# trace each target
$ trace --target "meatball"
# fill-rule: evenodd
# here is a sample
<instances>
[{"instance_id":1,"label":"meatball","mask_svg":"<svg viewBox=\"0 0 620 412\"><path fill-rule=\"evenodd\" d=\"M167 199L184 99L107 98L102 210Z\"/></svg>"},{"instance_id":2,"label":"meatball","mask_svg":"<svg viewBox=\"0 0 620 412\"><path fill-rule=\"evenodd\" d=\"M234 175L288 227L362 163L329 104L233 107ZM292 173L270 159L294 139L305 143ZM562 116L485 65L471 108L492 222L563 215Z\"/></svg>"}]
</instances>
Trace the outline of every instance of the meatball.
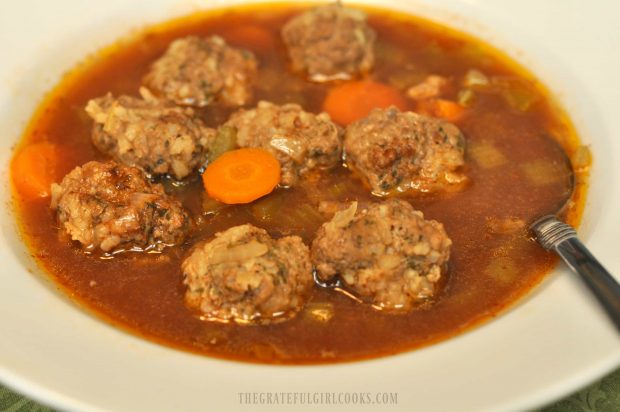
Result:
<instances>
[{"instance_id":1,"label":"meatball","mask_svg":"<svg viewBox=\"0 0 620 412\"><path fill-rule=\"evenodd\" d=\"M164 175L169 174L178 179L183 179L204 163L210 146L215 138L215 130L207 127L195 116L192 108L182 108L153 98L147 94L145 100L127 96L114 97L110 94L91 100L87 104L86 111L94 121L92 140L95 146L102 152L127 165L140 167L150 174Z\"/></svg>"},{"instance_id":2,"label":"meatball","mask_svg":"<svg viewBox=\"0 0 620 412\"><path fill-rule=\"evenodd\" d=\"M395 106L385 109L374 109L368 116L349 125L345 131L344 148L348 165L365 177L375 195L385 195L390 193L411 190L426 192L441 190L452 184L463 182L465 177L458 169L464 165L464 152L465 140L462 134L456 126L443 120L420 115L410 112L400 112Z\"/></svg>"},{"instance_id":3,"label":"meatball","mask_svg":"<svg viewBox=\"0 0 620 412\"><path fill-rule=\"evenodd\" d=\"M252 98L258 63L254 55L248 51L231 47L220 36L212 36L205 38L189 36L172 42L163 56L153 63L150 70L143 80L143 84L154 92L181 105L205 106L215 101L226 106L240 106L248 103Z\"/></svg>"},{"instance_id":4,"label":"meatball","mask_svg":"<svg viewBox=\"0 0 620 412\"><path fill-rule=\"evenodd\" d=\"M162 185L150 183L142 170L108 161L104 163L92 161L74 169L64 177L61 183L52 185L51 209L55 210L60 227L66 231L72 240L78 241L84 249L89 251L99 249L104 252L116 252L126 250L160 250L167 246L181 243L186 237L189 226L189 217L179 202L165 194Z\"/></svg>"},{"instance_id":5,"label":"meatball","mask_svg":"<svg viewBox=\"0 0 620 412\"><path fill-rule=\"evenodd\" d=\"M287 104L280 106L262 100L255 109L240 110L232 115L224 127L235 127L237 136L237 144L241 147L258 147L268 150L276 156L282 167L281 179L280 183L284 186L292 186L298 181L299 177L316 168L330 168L340 163L342 151L342 129L331 121L327 113L314 114L306 112L297 104Z\"/></svg>"},{"instance_id":6,"label":"meatball","mask_svg":"<svg viewBox=\"0 0 620 412\"><path fill-rule=\"evenodd\" d=\"M376 34L368 25L366 21L366 15L361 11L344 7L339 3L317 7L292 19L283 27L282 34L283 40L287 47L293 69L297 71L306 71L311 80L322 81L337 79L347 79L361 72L368 72L374 64L374 45Z\"/></svg>"},{"instance_id":7,"label":"meatball","mask_svg":"<svg viewBox=\"0 0 620 412\"><path fill-rule=\"evenodd\" d=\"M425 220L422 213L415 210L407 201L393 199L372 204L359 212L357 202L353 202L349 208L336 213L332 219L320 228L311 248L312 261L316 268L319 279L328 281L338 275L347 287L364 300L369 300L377 309L404 311L429 301L436 295L443 269L449 259L451 242L441 224L433 220Z\"/></svg>"},{"instance_id":8,"label":"meatball","mask_svg":"<svg viewBox=\"0 0 620 412\"><path fill-rule=\"evenodd\" d=\"M187 305L191 308L199 310L208 320L225 321L234 321L240 323L271 323L288 319L296 314L302 307L312 287L313 279L308 247L296 236L287 236L274 241L265 230L247 224L234 227L216 234L214 239L197 244L182 264L184 283L187 287L185 298Z\"/></svg>"}]
</instances>

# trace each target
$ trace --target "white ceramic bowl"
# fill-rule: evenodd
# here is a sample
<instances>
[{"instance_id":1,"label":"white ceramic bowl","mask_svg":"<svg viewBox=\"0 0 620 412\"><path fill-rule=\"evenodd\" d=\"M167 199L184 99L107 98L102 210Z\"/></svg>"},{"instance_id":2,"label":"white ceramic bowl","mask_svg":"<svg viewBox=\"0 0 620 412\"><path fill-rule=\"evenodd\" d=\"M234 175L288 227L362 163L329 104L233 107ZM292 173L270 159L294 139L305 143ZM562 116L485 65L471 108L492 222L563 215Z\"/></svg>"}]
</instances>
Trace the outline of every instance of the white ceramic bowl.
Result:
<instances>
[{"instance_id":1,"label":"white ceramic bowl","mask_svg":"<svg viewBox=\"0 0 620 412\"><path fill-rule=\"evenodd\" d=\"M263 366L217 360L169 349L122 332L83 311L57 291L54 285L41 276L19 237L10 211L8 185L4 178L0 192L5 207L0 216L0 314L0 382L45 403L67 410L163 411L226 410L241 408L239 392L397 392L398 404L389 409L432 411L460 410L524 410L563 396L620 365L620 336L579 281L564 269L558 269L524 300L497 319L453 339L416 351L370 361L324 366L292 367ZM584 142L591 143L594 159L591 187L580 236L612 272L620 273L617 235L620 231L620 168L620 135L615 129L620 108L620 55L615 49L620 42L619 3L610 1L470 0L364 1L409 11L477 35L503 49L532 70L552 90L570 114ZM85 2L81 0L24 0L0 3L0 165L5 176L11 149L44 92L51 88L63 72L85 56L136 28L201 8L228 5L239 1L207 1L170 0ZM273 410L274 405L252 405L252 410ZM321 410L344 410L342 405L325 405ZM305 404L296 408L317 410L318 406Z\"/></svg>"}]
</instances>

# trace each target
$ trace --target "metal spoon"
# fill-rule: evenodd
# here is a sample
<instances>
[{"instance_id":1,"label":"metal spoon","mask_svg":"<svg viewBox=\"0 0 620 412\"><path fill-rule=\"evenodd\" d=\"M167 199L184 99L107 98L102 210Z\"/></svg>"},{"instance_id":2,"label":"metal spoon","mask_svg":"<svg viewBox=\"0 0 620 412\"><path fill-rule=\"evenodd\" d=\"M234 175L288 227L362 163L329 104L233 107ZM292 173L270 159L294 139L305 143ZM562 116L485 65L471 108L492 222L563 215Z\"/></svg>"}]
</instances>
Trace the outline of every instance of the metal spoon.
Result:
<instances>
[{"instance_id":1,"label":"metal spoon","mask_svg":"<svg viewBox=\"0 0 620 412\"><path fill-rule=\"evenodd\" d=\"M569 267L573 271L579 274L586 284L599 300L616 326L620 331L620 285L580 241L574 228L558 219L555 215L547 215L538 219L530 225L530 229L534 234L536 239L545 249L555 251ZM558 150L563 156L567 167L569 180L564 198L558 203L558 207L554 209L558 215L562 215L572 197L575 186L575 177L571 162L562 148L558 144ZM313 274L315 284L321 288L338 290L346 293L350 296L356 298L355 294L349 291L338 276L330 281L322 281L315 270Z\"/></svg>"},{"instance_id":2,"label":"metal spoon","mask_svg":"<svg viewBox=\"0 0 620 412\"><path fill-rule=\"evenodd\" d=\"M620 331L620 285L612 276L598 261L580 241L574 228L567 224L562 222L555 215L547 215L535 221L530 227L539 243L546 249L555 251L569 267L573 271L580 275L586 284L599 300L616 326Z\"/></svg>"}]
</instances>

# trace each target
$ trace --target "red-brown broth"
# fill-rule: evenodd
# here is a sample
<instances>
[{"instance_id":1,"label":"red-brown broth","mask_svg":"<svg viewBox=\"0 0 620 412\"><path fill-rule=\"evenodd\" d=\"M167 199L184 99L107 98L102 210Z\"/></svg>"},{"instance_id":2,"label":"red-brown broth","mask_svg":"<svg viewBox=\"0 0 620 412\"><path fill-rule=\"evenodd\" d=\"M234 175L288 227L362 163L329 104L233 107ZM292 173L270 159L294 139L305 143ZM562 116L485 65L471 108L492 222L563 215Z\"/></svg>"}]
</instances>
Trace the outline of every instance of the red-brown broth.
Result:
<instances>
[{"instance_id":1,"label":"red-brown broth","mask_svg":"<svg viewBox=\"0 0 620 412\"><path fill-rule=\"evenodd\" d=\"M555 210L571 190L567 176L544 186L534 186L523 172L523 164L538 159L565 169L566 158L579 144L568 119L556 108L539 85L504 56L476 40L421 20L381 10L369 10L369 21L378 33L377 62L372 78L386 83L403 74L403 68L418 73L434 73L458 80L471 68L481 69L489 76L507 76L531 83L539 98L525 113L513 108L497 94L480 94L459 125L469 143L491 141L509 160L497 168L482 169L468 154L466 172L470 183L459 192L404 196L428 218L442 222L453 242L452 257L444 288L434 305L398 315L382 313L336 292L316 289L310 301L333 303L335 316L328 322L319 322L304 312L288 322L265 326L242 326L202 321L184 306L180 262L194 242L237 224L252 223L268 230L272 235L297 234L310 243L320 222L309 218L306 227L284 224L282 219L257 220L251 205L229 207L205 216L202 209L202 188L197 178L182 188L166 187L183 201L198 222L197 230L184 245L167 249L163 254L127 253L107 260L86 254L60 234L48 199L25 201L15 194L15 202L24 237L37 261L68 294L98 314L132 332L175 347L230 359L274 363L308 363L346 361L396 353L448 338L496 314L534 287L552 268L556 260L534 243L525 230L514 234L493 234L488 227L488 217L516 216L527 221ZM43 102L23 138L21 146L44 139L61 145L68 153L59 168L59 178L74 167L92 159L105 159L90 142L91 122L82 110L89 99L108 93L136 95L140 81L152 61L160 56L172 39L190 34L226 34L228 28L247 23L258 24L272 32L277 40L272 50L254 50L260 61L261 72L256 98L278 103L297 102L307 110L319 113L328 85L310 83L288 69L285 51L277 33L284 22L299 10L297 5L272 7L250 6L229 11L200 14L148 29L141 34L105 50L69 74ZM273 196L286 196L285 207L280 213L293 213L297 204L314 204L321 193L330 200L376 201L365 186L343 166L306 180L298 189L279 189ZM580 177L567 218L576 224L583 204L585 180ZM205 122L214 126L224 121L231 111L216 107L200 111ZM349 181L348 190L332 199L325 189L341 181ZM457 88L447 98L456 99Z\"/></svg>"}]
</instances>

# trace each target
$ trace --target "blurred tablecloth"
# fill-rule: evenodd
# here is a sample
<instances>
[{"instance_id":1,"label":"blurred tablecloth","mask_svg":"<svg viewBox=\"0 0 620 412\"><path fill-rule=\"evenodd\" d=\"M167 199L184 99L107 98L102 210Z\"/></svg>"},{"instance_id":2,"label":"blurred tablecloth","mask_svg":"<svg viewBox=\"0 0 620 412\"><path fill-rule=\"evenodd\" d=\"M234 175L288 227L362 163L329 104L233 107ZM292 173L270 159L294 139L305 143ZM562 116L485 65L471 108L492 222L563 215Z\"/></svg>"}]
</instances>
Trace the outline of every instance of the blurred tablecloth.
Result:
<instances>
[{"instance_id":1,"label":"blurred tablecloth","mask_svg":"<svg viewBox=\"0 0 620 412\"><path fill-rule=\"evenodd\" d=\"M542 412L616 412L620 411L620 368L614 372L601 380L574 394L540 410ZM0 412L50 412L53 410L41 405L26 398L0 385Z\"/></svg>"}]
</instances>

